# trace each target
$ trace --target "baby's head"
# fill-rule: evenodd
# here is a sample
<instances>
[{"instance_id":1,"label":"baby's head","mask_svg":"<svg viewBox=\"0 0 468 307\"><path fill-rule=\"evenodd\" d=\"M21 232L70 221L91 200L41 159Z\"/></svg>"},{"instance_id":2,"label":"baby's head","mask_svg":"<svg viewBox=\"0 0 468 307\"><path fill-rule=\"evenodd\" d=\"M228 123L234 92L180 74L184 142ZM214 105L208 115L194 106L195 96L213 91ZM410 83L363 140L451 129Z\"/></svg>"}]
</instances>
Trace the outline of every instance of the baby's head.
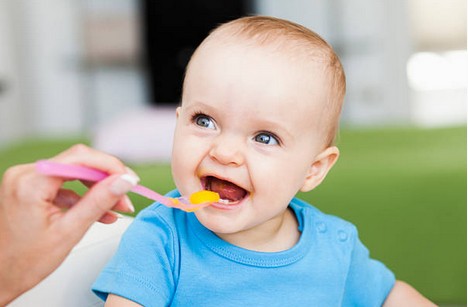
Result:
<instances>
[{"instance_id":1,"label":"baby's head","mask_svg":"<svg viewBox=\"0 0 468 307\"><path fill-rule=\"evenodd\" d=\"M308 191L320 184L338 157L338 149L332 145L337 129L345 88L344 73L340 62L332 48L316 34L301 26L287 21L270 17L245 17L222 25L213 31L196 50L189 63L185 76L181 106L177 111L178 117L173 146L172 169L176 185L182 194L190 194L201 189L215 190L227 203L210 206L196 212L197 218L207 227L221 236L271 226L281 220L290 201L299 190Z\"/></svg>"},{"instance_id":2,"label":"baby's head","mask_svg":"<svg viewBox=\"0 0 468 307\"><path fill-rule=\"evenodd\" d=\"M298 24L286 20L263 16L254 16L237 19L222 25L215 29L202 43L197 50L188 66L190 71L190 63L194 62L197 53L204 51L204 47L209 48L210 45L220 45L227 48L231 46L236 47L243 45L247 48L264 48L266 52L270 52L288 58L291 65L297 65L303 68L303 76L307 79L308 69L311 65L314 69L321 69L322 75L318 76L324 80L326 87L320 89L325 96L322 106L322 110L320 116L321 128L324 133L324 146L331 146L334 142L339 126L339 120L346 88L345 73L338 57L331 46L316 33ZM311 96L307 102L318 104L312 100L316 97ZM311 78L309 82L317 82L316 79Z\"/></svg>"}]
</instances>

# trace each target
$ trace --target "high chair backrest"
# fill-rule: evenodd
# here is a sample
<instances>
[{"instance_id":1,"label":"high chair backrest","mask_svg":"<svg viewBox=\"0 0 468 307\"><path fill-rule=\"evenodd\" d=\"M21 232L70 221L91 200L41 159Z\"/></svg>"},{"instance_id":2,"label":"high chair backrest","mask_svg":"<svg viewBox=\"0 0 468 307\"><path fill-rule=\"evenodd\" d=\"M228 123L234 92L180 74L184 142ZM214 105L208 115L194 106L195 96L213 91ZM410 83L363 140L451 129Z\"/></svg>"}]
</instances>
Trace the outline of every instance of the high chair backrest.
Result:
<instances>
[{"instance_id":1,"label":"high chair backrest","mask_svg":"<svg viewBox=\"0 0 468 307\"><path fill-rule=\"evenodd\" d=\"M88 231L84 237L75 247L58 269L36 286L19 297L7 306L10 307L36 307L40 306L57 307L65 306L70 307L103 306L104 304L91 290L91 286L101 270L114 253L120 241L122 235L134 218L128 217L124 217L112 224L106 225L99 223L95 223Z\"/></svg>"}]
</instances>

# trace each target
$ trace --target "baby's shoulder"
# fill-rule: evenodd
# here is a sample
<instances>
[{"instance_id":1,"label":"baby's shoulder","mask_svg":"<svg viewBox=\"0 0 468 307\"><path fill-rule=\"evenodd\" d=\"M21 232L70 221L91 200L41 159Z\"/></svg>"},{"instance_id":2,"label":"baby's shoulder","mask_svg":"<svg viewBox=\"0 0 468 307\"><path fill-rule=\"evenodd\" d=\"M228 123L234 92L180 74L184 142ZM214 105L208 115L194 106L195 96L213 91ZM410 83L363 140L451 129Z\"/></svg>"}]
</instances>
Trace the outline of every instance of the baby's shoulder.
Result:
<instances>
[{"instance_id":1,"label":"baby's shoulder","mask_svg":"<svg viewBox=\"0 0 468 307\"><path fill-rule=\"evenodd\" d=\"M302 224L321 237L335 243L342 244L346 243L353 244L358 234L356 226L349 222L337 216L325 213L314 206L302 200L295 198L291 204L297 215L300 214L297 218L302 218Z\"/></svg>"}]
</instances>

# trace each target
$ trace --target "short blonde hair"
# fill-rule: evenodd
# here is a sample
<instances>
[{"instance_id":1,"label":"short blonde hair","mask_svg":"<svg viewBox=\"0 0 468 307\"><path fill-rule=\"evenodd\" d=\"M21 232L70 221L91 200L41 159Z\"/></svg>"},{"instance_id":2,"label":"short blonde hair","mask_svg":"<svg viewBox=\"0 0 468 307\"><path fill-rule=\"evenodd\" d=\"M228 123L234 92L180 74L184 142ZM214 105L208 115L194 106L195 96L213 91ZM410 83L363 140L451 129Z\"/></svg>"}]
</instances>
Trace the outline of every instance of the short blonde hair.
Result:
<instances>
[{"instance_id":1,"label":"short blonde hair","mask_svg":"<svg viewBox=\"0 0 468 307\"><path fill-rule=\"evenodd\" d=\"M326 76L330 79L330 84L325 107L323 111L325 125L327 129L325 140L326 145L329 146L333 144L339 128L339 121L346 88L345 74L341 63L337 55L331 46L322 38L318 34L303 26L293 22L286 20L268 16L247 16L224 23L213 30L205 39L195 51L192 60L199 49L214 39L229 42L234 38L239 38L259 46L270 46L279 51L288 50L292 55L307 59L314 62L318 62L324 65ZM191 60L186 68L189 69Z\"/></svg>"}]
</instances>

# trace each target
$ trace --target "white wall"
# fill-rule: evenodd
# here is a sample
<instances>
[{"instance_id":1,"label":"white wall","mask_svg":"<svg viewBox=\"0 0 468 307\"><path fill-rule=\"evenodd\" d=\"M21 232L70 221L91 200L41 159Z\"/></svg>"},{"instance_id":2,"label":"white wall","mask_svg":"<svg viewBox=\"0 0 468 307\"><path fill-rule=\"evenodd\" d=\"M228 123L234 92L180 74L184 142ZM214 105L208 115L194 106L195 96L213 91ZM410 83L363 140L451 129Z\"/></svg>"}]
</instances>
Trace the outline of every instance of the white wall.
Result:
<instances>
[{"instance_id":1,"label":"white wall","mask_svg":"<svg viewBox=\"0 0 468 307\"><path fill-rule=\"evenodd\" d=\"M132 108L144 105L146 101L143 76L136 65L104 64L88 63L85 54L85 14L134 14L137 8L134 0L109 1L105 0L87 2L71 0L0 0L0 82L4 81L9 87L5 93L0 93L0 148L18 138L26 136L54 136L83 135L108 119Z\"/></svg>"},{"instance_id":2,"label":"white wall","mask_svg":"<svg viewBox=\"0 0 468 307\"><path fill-rule=\"evenodd\" d=\"M82 128L83 120L83 112L81 104L82 97L79 61L81 49L81 44L79 28L79 11L74 0L45 0L41 1L17 0L17 11L21 16L19 27L21 32L20 43L20 55L22 60L21 73L24 84L24 99L30 113L29 124L35 133L48 135L77 133Z\"/></svg>"},{"instance_id":3,"label":"white wall","mask_svg":"<svg viewBox=\"0 0 468 307\"><path fill-rule=\"evenodd\" d=\"M23 136L27 128L25 115L26 111L24 107L20 102L21 84L19 78L19 72L17 51L15 29L14 25L15 23L14 15L12 14L11 1L0 1L0 148L5 144Z\"/></svg>"},{"instance_id":4,"label":"white wall","mask_svg":"<svg viewBox=\"0 0 468 307\"><path fill-rule=\"evenodd\" d=\"M292 20L312 29L332 44L342 60L347 77L347 94L342 118L345 123L356 125L385 124L399 122L408 122L410 118L410 108L406 76L406 63L411 51L409 36L406 20L407 9L405 0L388 0L382 1L360 0L349 1L345 0L295 0L291 1L275 0L257 0L257 13L271 15Z\"/></svg>"},{"instance_id":5,"label":"white wall","mask_svg":"<svg viewBox=\"0 0 468 307\"><path fill-rule=\"evenodd\" d=\"M313 30L327 40L333 40L333 30L335 26L331 21L329 16L332 8L330 0L290 0L286 1L282 0L255 0L254 11L258 14L267 15L287 19L296 22Z\"/></svg>"},{"instance_id":6,"label":"white wall","mask_svg":"<svg viewBox=\"0 0 468 307\"><path fill-rule=\"evenodd\" d=\"M135 62L91 64L85 55L86 41L86 17L103 15L126 16L137 19L137 0L0 0L0 84L4 79L8 89L0 96L0 147L17 138L27 135L56 135L85 133L130 109L143 107L147 101L144 76ZM414 93L409 94L406 70L407 61L412 52L411 27L418 18L409 18L408 14L414 14L414 3L424 4L424 0L385 0L381 1L365 0L256 0L253 12L286 18L302 24L316 31L334 46L341 58L347 74L348 88L343 115L343 122L347 124L360 125L407 123L418 121L414 113L436 103L433 98L426 106L422 95L415 98ZM122 32L117 32L117 42L126 40ZM461 16L466 26L466 12ZM450 4L463 2L452 0Z\"/></svg>"},{"instance_id":7,"label":"white wall","mask_svg":"<svg viewBox=\"0 0 468 307\"><path fill-rule=\"evenodd\" d=\"M342 0L340 3L342 23L341 33L344 66L347 70L348 84L348 92L344 112L344 120L350 123L362 125L373 124L384 124L409 123L410 117L410 102L408 92L406 69L407 60L411 54L411 46L407 18L406 0L393 0L379 1L357 0L351 2Z\"/></svg>"},{"instance_id":8,"label":"white wall","mask_svg":"<svg viewBox=\"0 0 468 307\"><path fill-rule=\"evenodd\" d=\"M142 75L141 71L136 68L126 67L104 67L94 68L86 72L87 84L87 97L86 106L87 104L86 120L88 127L91 132L97 127L132 110L137 109L144 108L147 101L144 76Z\"/></svg>"}]
</instances>

